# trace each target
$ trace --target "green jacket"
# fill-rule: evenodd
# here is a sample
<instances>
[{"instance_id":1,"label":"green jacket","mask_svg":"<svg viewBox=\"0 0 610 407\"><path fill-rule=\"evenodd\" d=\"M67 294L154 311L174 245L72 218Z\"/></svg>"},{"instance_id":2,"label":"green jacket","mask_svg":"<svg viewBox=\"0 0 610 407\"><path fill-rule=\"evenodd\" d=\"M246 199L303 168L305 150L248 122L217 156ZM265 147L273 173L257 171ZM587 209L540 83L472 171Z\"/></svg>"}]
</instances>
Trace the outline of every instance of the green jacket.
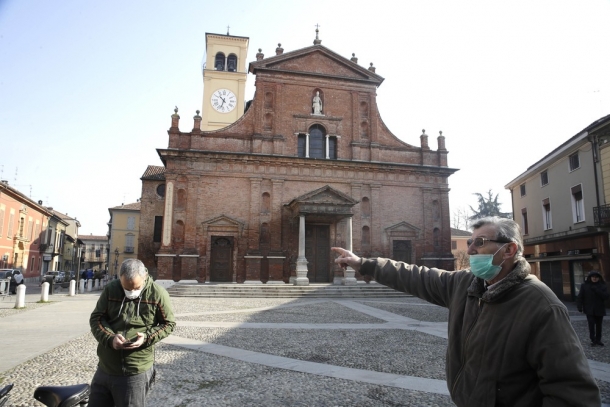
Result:
<instances>
[{"instance_id":1,"label":"green jacket","mask_svg":"<svg viewBox=\"0 0 610 407\"><path fill-rule=\"evenodd\" d=\"M97 352L99 359L99 367L106 373L112 375L131 376L145 372L152 367L154 360L154 349L153 345L169 335L175 327L175 321L168 293L164 288L154 282L151 277L148 277L140 297L133 300L126 299L120 280L112 280L104 289L90 318L91 331L98 342ZM111 345L114 334L120 334L129 339L133 338L139 332L144 333L146 337L144 344L139 348L132 350L115 350Z\"/></svg>"},{"instance_id":2,"label":"green jacket","mask_svg":"<svg viewBox=\"0 0 610 407\"><path fill-rule=\"evenodd\" d=\"M474 276L469 270L451 272L412 265L381 258L363 260L360 274L374 276L377 282L398 290L406 292L432 303L449 309L448 334L448 347L446 357L446 373L448 389L455 404L461 407L479 407L498 406L521 407L581 406L588 407L601 405L599 389L593 377L579 340L571 324L567 309L547 286L530 273L530 265L521 257L515 267L505 278L486 289L483 280Z\"/></svg>"}]
</instances>

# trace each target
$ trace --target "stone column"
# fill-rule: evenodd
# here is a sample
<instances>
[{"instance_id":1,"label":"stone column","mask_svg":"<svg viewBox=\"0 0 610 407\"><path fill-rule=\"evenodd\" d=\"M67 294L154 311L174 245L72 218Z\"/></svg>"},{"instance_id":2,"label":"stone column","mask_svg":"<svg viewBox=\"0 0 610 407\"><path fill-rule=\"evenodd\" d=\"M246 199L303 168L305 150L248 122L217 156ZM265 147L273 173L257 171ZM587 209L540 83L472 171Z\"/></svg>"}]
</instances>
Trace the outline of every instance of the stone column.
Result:
<instances>
[{"instance_id":1,"label":"stone column","mask_svg":"<svg viewBox=\"0 0 610 407\"><path fill-rule=\"evenodd\" d=\"M298 254L296 270L297 275L295 280L294 285L309 285L309 280L307 276L308 269L307 268L307 264L308 262L305 256L305 215L300 215L299 226L299 239Z\"/></svg>"},{"instance_id":2,"label":"stone column","mask_svg":"<svg viewBox=\"0 0 610 407\"><path fill-rule=\"evenodd\" d=\"M325 137L325 158L327 159L331 158L329 156L329 136L328 133Z\"/></svg>"},{"instance_id":3,"label":"stone column","mask_svg":"<svg viewBox=\"0 0 610 407\"><path fill-rule=\"evenodd\" d=\"M344 274L343 285L353 285L358 283L355 277L355 270L351 266L347 266L344 270ZM346 250L353 251L352 244L352 219L350 216L347 220L346 243Z\"/></svg>"},{"instance_id":4,"label":"stone column","mask_svg":"<svg viewBox=\"0 0 610 407\"><path fill-rule=\"evenodd\" d=\"M371 253L372 256L377 256L383 252L383 234L381 222L381 212L382 208L380 194L381 185L377 184L370 185L371 191L370 203L371 207L371 229L370 227Z\"/></svg>"},{"instance_id":5,"label":"stone column","mask_svg":"<svg viewBox=\"0 0 610 407\"><path fill-rule=\"evenodd\" d=\"M309 158L309 133L305 133L306 137L306 144L305 149L306 149L305 153L305 157L308 158Z\"/></svg>"}]
</instances>

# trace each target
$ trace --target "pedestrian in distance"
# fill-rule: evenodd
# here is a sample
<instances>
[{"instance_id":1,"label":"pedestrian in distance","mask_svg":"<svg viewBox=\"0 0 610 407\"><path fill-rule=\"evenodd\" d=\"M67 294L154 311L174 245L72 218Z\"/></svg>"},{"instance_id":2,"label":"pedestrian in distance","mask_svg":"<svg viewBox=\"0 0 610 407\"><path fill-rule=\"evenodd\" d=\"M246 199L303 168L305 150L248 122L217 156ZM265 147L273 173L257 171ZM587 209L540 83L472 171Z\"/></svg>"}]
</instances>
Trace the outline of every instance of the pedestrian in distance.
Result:
<instances>
[{"instance_id":1,"label":"pedestrian in distance","mask_svg":"<svg viewBox=\"0 0 610 407\"><path fill-rule=\"evenodd\" d=\"M92 380L89 407L141 407L146 405L146 396L155 378L154 357L154 345L172 333L175 326L175 321L168 293L165 289L153 281L143 263L136 259L127 259L121 264L118 280L112 280L104 289L90 318L91 331L98 342L97 353L99 360L97 369Z\"/></svg>"},{"instance_id":2,"label":"pedestrian in distance","mask_svg":"<svg viewBox=\"0 0 610 407\"><path fill-rule=\"evenodd\" d=\"M518 224L512 220L498 217L481 218L474 224L472 237L467 241L471 268L454 272L408 264L384 258L362 258L343 248L331 248L339 257L334 261L343 267L350 266L363 275L366 281L373 278L379 283L449 309L448 334L448 349L446 355L446 373L447 385L453 402L459 407L518 406L601 406L601 399L599 389L590 369L582 347L570 321L567 308L547 286L530 273L530 266L523 257L523 242Z\"/></svg>"},{"instance_id":3,"label":"pedestrian in distance","mask_svg":"<svg viewBox=\"0 0 610 407\"><path fill-rule=\"evenodd\" d=\"M589 335L591 342L591 346L605 346L601 341L602 333L602 325L603 317L606 315L605 302L610 296L603 278L599 272L594 270L589 273L584 283L581 284L580 290L576 300L578 311L586 314L589 331Z\"/></svg>"}]
</instances>

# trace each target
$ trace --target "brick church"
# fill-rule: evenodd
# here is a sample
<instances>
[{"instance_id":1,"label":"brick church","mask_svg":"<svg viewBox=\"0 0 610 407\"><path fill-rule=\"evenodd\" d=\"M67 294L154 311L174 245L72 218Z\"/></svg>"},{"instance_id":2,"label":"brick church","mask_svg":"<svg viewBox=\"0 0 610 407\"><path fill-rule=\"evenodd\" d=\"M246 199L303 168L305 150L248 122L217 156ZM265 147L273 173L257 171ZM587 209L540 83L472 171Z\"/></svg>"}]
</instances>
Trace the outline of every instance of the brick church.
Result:
<instances>
[{"instance_id":1,"label":"brick church","mask_svg":"<svg viewBox=\"0 0 610 407\"><path fill-rule=\"evenodd\" d=\"M346 247L363 256L380 256L452 270L448 177L457 170L447 167L447 152L442 134L436 140L436 149L431 148L425 131L420 137L419 147L400 141L383 123L376 102L376 90L384 80L372 67L360 67L355 57L345 58L322 45L316 30L316 38L312 46L285 53L279 44L274 56L265 58L260 49L254 61L246 64L248 37L206 33L206 60L203 72L204 87L202 111L193 116L191 132L181 132L177 107L171 117L168 146L157 150L164 166L149 166L142 177L142 186L139 255L156 279L162 281L288 284L305 285L312 283L355 284L361 277L350 268L344 270L335 265L330 246ZM254 99L245 103L245 85L248 72L256 77Z\"/></svg>"}]
</instances>

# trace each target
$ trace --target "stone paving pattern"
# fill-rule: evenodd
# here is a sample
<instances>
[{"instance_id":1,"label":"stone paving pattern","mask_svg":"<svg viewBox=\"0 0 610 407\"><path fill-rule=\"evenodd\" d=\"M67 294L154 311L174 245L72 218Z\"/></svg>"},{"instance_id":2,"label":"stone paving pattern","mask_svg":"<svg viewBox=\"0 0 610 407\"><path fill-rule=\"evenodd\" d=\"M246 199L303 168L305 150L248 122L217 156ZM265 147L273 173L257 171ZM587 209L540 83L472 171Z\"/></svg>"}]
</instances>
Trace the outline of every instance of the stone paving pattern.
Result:
<instances>
[{"instance_id":1,"label":"stone paving pattern","mask_svg":"<svg viewBox=\"0 0 610 407\"><path fill-rule=\"evenodd\" d=\"M440 392L417 391L402 387L369 383L363 378L376 372L427 379L444 380L446 341L440 329L438 336L420 331L421 327L443 327L446 335L447 310L414 298L337 300L326 299L206 299L172 297L178 323L173 338L215 345L232 355L240 350L254 352L262 357L260 363L250 363L235 357L220 356L209 352L163 343L156 347L158 378L148 400L150 407L229 406L453 406L449 396ZM41 385L67 385L89 382L96 368L96 342L90 333L86 333L0 374L1 384L14 383L10 406L41 406L32 397L35 387ZM573 312L575 327L589 360L610 363L610 347L589 347L586 321ZM321 374L306 373L293 368L280 368L272 362L280 357L292 360L295 367L310 362L310 366L319 367ZM29 301L25 310L0 308L0 325L5 317L17 314L27 319L27 312L38 307L53 307L53 303L41 304ZM4 338L4 357L10 357L10 347L28 338ZM598 379L604 403L610 403L610 383ZM328 376L337 368L348 368L348 379ZM610 345L610 328L606 328L603 341ZM390 323L389 316L398 318ZM61 330L61 319L56 326Z\"/></svg>"}]
</instances>

